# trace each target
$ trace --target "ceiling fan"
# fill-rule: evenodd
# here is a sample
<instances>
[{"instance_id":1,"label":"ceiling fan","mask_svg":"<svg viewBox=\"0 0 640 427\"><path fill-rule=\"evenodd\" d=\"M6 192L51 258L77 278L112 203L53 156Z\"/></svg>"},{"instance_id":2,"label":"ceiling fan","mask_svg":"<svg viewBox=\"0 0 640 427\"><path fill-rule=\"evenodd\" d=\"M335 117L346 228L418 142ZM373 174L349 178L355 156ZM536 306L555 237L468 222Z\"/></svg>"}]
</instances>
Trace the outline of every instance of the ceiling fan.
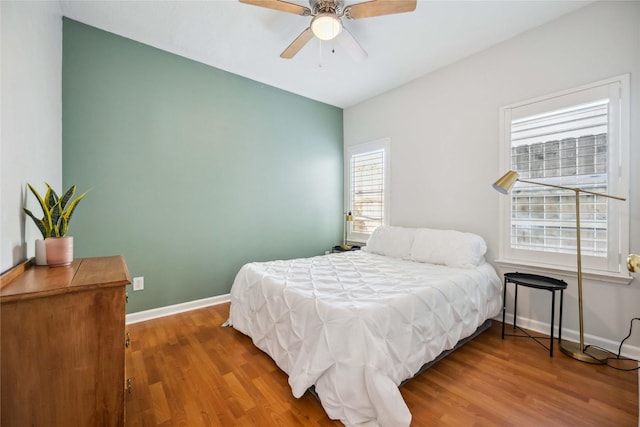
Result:
<instances>
[{"instance_id":1,"label":"ceiling fan","mask_svg":"<svg viewBox=\"0 0 640 427\"><path fill-rule=\"evenodd\" d=\"M341 16L350 19L359 19L391 14L415 11L417 0L372 0L360 3L344 6L344 0L309 0L311 8L279 0L238 0L242 3L253 5L304 16L312 16L310 26L305 30L281 53L280 57L286 59L292 59L314 36L322 41L335 39L356 59L365 59L368 55L347 29L342 25Z\"/></svg>"}]
</instances>

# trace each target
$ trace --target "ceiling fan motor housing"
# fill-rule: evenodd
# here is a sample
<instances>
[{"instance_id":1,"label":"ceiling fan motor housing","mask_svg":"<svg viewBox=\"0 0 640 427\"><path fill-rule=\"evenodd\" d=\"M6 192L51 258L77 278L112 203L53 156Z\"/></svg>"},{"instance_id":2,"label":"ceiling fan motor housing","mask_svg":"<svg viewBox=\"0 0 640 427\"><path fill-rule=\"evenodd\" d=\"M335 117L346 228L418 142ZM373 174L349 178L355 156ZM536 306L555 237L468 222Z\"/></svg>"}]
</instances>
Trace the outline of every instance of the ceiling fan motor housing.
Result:
<instances>
[{"instance_id":1,"label":"ceiling fan motor housing","mask_svg":"<svg viewBox=\"0 0 640 427\"><path fill-rule=\"evenodd\" d=\"M314 15L322 13L328 13L342 16L343 12L344 0L310 0L309 2L312 10L312 14Z\"/></svg>"}]
</instances>

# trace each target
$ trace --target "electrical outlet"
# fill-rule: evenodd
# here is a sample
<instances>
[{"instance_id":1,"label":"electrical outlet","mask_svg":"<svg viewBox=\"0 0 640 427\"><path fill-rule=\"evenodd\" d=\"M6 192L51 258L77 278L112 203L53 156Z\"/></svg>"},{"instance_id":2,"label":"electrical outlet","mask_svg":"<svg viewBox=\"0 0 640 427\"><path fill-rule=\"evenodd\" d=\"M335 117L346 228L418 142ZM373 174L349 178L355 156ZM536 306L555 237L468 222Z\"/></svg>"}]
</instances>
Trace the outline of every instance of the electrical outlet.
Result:
<instances>
[{"instance_id":1,"label":"electrical outlet","mask_svg":"<svg viewBox=\"0 0 640 427\"><path fill-rule=\"evenodd\" d=\"M135 291L144 290L144 277L134 277L133 280L133 290Z\"/></svg>"}]
</instances>

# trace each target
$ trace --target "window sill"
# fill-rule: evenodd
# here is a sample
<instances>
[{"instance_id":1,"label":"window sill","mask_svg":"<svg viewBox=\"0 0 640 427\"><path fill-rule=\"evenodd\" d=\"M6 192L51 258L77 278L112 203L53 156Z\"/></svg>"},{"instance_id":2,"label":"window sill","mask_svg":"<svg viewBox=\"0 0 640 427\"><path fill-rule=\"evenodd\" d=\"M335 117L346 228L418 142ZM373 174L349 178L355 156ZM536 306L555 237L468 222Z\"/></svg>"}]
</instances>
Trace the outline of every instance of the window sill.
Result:
<instances>
[{"instance_id":1,"label":"window sill","mask_svg":"<svg viewBox=\"0 0 640 427\"><path fill-rule=\"evenodd\" d=\"M562 268L557 266L533 263L526 263L519 261L504 260L498 259L493 262L501 267L511 268L520 272L545 275L562 276L571 279L576 277L577 273L577 269ZM592 271L594 270L582 269L583 280L599 283L605 283L617 285L628 285L634 278L626 271L619 273Z\"/></svg>"}]
</instances>

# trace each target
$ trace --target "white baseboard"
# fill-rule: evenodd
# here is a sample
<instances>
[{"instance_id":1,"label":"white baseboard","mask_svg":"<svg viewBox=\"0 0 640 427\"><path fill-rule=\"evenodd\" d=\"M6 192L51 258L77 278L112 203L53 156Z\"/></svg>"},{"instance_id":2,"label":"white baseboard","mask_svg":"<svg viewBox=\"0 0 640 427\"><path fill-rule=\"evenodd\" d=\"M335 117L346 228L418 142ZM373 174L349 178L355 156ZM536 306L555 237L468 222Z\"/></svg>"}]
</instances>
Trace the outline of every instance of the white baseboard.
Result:
<instances>
[{"instance_id":1,"label":"white baseboard","mask_svg":"<svg viewBox=\"0 0 640 427\"><path fill-rule=\"evenodd\" d=\"M584 333L584 338L585 344L597 346L617 354L621 343ZM517 326L539 333L544 334L548 336L550 331L550 324L518 316L517 321ZM637 360L640 360L640 347L625 344L622 349L621 356ZM563 327L561 339L574 342L579 342L579 331L574 330ZM513 313L507 313L505 321L506 325L505 328L513 324ZM554 326L554 340L558 335L558 327ZM502 322L502 313L493 319Z\"/></svg>"},{"instance_id":2,"label":"white baseboard","mask_svg":"<svg viewBox=\"0 0 640 427\"><path fill-rule=\"evenodd\" d=\"M216 296L187 302L143 311L129 314L126 315L126 324L132 324L171 315L214 305L225 303L230 301L230 294Z\"/></svg>"}]
</instances>

